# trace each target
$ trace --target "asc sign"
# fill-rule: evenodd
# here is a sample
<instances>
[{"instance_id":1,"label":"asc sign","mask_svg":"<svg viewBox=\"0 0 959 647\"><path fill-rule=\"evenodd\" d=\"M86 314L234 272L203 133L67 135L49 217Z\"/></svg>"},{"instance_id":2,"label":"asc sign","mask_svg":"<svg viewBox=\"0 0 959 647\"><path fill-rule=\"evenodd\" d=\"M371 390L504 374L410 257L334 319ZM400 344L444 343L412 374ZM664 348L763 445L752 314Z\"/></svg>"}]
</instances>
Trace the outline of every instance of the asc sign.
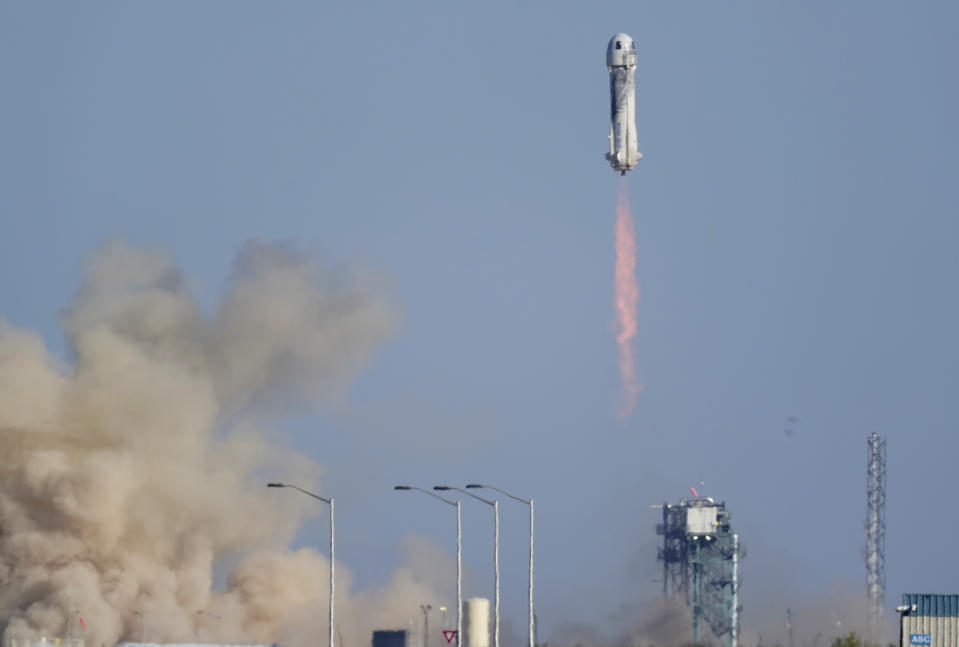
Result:
<instances>
[{"instance_id":1,"label":"asc sign","mask_svg":"<svg viewBox=\"0 0 959 647\"><path fill-rule=\"evenodd\" d=\"M931 634L924 634L914 633L910 635L910 645L931 645Z\"/></svg>"}]
</instances>

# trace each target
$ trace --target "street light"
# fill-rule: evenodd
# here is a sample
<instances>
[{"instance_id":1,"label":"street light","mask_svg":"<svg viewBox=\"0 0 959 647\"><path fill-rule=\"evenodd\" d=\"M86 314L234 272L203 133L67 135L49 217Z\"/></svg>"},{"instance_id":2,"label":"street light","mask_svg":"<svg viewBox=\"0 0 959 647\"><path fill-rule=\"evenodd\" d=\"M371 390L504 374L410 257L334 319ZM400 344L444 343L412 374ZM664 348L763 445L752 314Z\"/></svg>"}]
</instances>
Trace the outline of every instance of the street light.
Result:
<instances>
[{"instance_id":1,"label":"street light","mask_svg":"<svg viewBox=\"0 0 959 647\"><path fill-rule=\"evenodd\" d=\"M75 609L74 611L72 603L71 589L68 587L65 592L65 595L67 599L67 609L66 632L66 639L69 645L72 638L71 625L72 615L79 613Z\"/></svg>"},{"instance_id":2,"label":"street light","mask_svg":"<svg viewBox=\"0 0 959 647\"><path fill-rule=\"evenodd\" d=\"M334 504L334 497L325 498L303 489L295 485L278 482L272 482L267 484L268 487L279 488L291 488L299 491L304 494L328 504L330 513L330 566L329 570L330 578L329 611L329 647L334 647L334 625L335 561Z\"/></svg>"},{"instance_id":3,"label":"street light","mask_svg":"<svg viewBox=\"0 0 959 647\"><path fill-rule=\"evenodd\" d=\"M499 562L499 524L498 501L486 499L466 490L457 487L445 486L434 486L433 490L444 491L455 490L471 497L493 507L494 515L494 647L499 647L500 625L500 604L499 583L500 579Z\"/></svg>"},{"instance_id":4,"label":"street light","mask_svg":"<svg viewBox=\"0 0 959 647\"><path fill-rule=\"evenodd\" d=\"M896 610L899 615L899 632L900 638L899 643L900 645L904 644L903 638L904 632L904 618L912 613L916 612L917 606L915 603L907 604L897 606Z\"/></svg>"},{"instance_id":5,"label":"street light","mask_svg":"<svg viewBox=\"0 0 959 647\"><path fill-rule=\"evenodd\" d=\"M70 643L72 634L71 631L71 621L73 616L77 616L78 616L79 612L78 610L74 610L72 616L68 615L67 624L67 640L69 645Z\"/></svg>"},{"instance_id":6,"label":"street light","mask_svg":"<svg viewBox=\"0 0 959 647\"><path fill-rule=\"evenodd\" d=\"M433 607L429 604L422 605L421 603L420 607L423 613L424 619L424 626L423 647L428 647L429 625L428 613Z\"/></svg>"},{"instance_id":7,"label":"street light","mask_svg":"<svg viewBox=\"0 0 959 647\"><path fill-rule=\"evenodd\" d=\"M195 613L200 614L207 615L218 620L218 639L222 644L222 618L219 616L210 612L202 610L200 610Z\"/></svg>"},{"instance_id":8,"label":"street light","mask_svg":"<svg viewBox=\"0 0 959 647\"><path fill-rule=\"evenodd\" d=\"M457 647L460 647L462 639L462 564L461 555L462 551L461 532L461 506L459 500L454 501L436 494L428 490L414 486L402 485L396 485L393 490L408 491L417 491L422 492L453 506L456 508L457 528L457 565L456 580L457 598L456 629Z\"/></svg>"},{"instance_id":9,"label":"street light","mask_svg":"<svg viewBox=\"0 0 959 647\"><path fill-rule=\"evenodd\" d=\"M145 644L145 620L143 614L139 611L134 611L134 615L139 616L141 625L141 638L140 642Z\"/></svg>"},{"instance_id":10,"label":"street light","mask_svg":"<svg viewBox=\"0 0 959 647\"><path fill-rule=\"evenodd\" d=\"M494 486L474 483L465 485L467 489L475 489L479 488L492 489L513 499L529 506L530 516L530 529L529 536L530 540L529 553L529 585L528 589L529 609L529 632L528 643L529 647L535 647L535 629L534 631L535 618L533 601L534 585L534 502L533 498L525 499Z\"/></svg>"}]
</instances>

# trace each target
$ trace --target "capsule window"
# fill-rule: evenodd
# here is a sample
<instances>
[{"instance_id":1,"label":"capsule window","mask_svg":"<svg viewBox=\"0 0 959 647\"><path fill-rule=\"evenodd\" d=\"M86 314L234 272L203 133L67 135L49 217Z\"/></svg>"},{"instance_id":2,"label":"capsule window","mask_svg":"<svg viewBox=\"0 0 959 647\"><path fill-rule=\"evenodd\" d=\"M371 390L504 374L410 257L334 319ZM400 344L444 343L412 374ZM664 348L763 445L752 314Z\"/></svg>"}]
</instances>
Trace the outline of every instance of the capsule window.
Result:
<instances>
[{"instance_id":1,"label":"capsule window","mask_svg":"<svg viewBox=\"0 0 959 647\"><path fill-rule=\"evenodd\" d=\"M621 45L621 41L616 41L615 45L615 49L619 50L622 48Z\"/></svg>"}]
</instances>

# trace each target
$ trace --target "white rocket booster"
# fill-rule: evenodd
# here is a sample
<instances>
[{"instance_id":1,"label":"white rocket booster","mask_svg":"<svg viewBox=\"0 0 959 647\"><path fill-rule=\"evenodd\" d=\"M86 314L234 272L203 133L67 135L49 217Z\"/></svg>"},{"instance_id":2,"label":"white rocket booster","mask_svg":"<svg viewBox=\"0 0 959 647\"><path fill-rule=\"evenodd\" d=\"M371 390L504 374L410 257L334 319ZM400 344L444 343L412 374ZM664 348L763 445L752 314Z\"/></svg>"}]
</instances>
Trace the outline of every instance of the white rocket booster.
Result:
<instances>
[{"instance_id":1,"label":"white rocket booster","mask_svg":"<svg viewBox=\"0 0 959 647\"><path fill-rule=\"evenodd\" d=\"M611 38L607 50L607 65L610 77L611 109L611 117L609 141L610 149L606 156L613 169L625 175L626 171L634 169L637 163L643 157L638 149L635 120L635 73L637 62L637 55L633 39L625 33L618 33Z\"/></svg>"}]
</instances>

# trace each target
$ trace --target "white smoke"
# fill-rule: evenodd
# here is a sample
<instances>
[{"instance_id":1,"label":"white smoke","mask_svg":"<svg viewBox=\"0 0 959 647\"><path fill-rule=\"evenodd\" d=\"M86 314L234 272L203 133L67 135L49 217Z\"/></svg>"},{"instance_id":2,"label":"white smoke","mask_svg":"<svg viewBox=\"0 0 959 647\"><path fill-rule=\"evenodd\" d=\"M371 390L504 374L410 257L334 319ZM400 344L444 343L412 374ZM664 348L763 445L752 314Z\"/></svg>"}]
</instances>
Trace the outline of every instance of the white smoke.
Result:
<instances>
[{"instance_id":1,"label":"white smoke","mask_svg":"<svg viewBox=\"0 0 959 647\"><path fill-rule=\"evenodd\" d=\"M183 275L166 256L117 243L105 247L89 263L82 286L63 316L71 358L63 362L48 351L39 335L0 322L0 605L0 625L5 640L73 635L96 647L139 638L144 628L150 641L280 641L290 645L313 643L326 632L327 558L311 551L269 551L264 548L288 542L308 512L317 513L311 502L265 489L265 473L321 491L317 463L270 445L268 423L285 410L335 403L374 350L391 334L396 316L384 297L354 273L323 270L309 256L280 245L252 241L240 251L222 299L208 316L190 293ZM379 622L404 624L418 601L430 598L430 585L402 569L382 591L355 596L350 590L349 573L341 566L338 629L345 645L368 644L370 629ZM213 592L212 575L215 558L246 553L222 592ZM200 610L220 616L219 626Z\"/></svg>"}]
</instances>

